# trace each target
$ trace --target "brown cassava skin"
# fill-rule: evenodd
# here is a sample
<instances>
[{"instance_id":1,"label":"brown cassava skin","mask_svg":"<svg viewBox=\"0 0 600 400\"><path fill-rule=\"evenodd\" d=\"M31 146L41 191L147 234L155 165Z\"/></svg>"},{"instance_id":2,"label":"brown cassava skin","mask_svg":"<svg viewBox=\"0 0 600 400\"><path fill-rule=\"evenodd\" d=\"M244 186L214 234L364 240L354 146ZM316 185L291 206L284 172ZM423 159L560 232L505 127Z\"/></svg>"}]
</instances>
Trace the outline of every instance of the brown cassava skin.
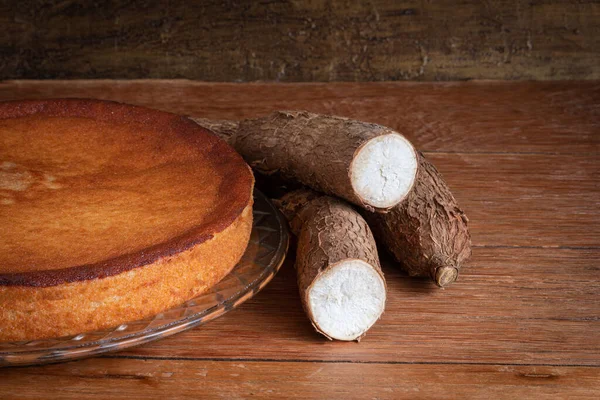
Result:
<instances>
[{"instance_id":1,"label":"brown cassava skin","mask_svg":"<svg viewBox=\"0 0 600 400\"><path fill-rule=\"evenodd\" d=\"M468 219L465 214L458 206L448 187L435 167L419 154L419 163L416 182L406 199L386 214L363 213L373 230L375 235L380 240L402 265L410 276L429 277L439 286L443 287L456 280L461 266L471 255L471 240L468 228Z\"/></svg>"},{"instance_id":2,"label":"brown cassava skin","mask_svg":"<svg viewBox=\"0 0 600 400\"><path fill-rule=\"evenodd\" d=\"M417 153L418 165L416 179L411 190L405 199L385 213L363 212L376 237L392 254L410 276L431 278L441 288L457 280L461 265L471 256L471 240L468 228L468 220L465 214L458 206L448 187L435 167L424 158L422 154ZM271 166L284 162L279 159L285 156L289 150L294 148L293 144L259 149L262 158L245 153L254 150L256 146L247 145L248 137L255 139L262 133L254 127L260 119L251 123L201 120L200 124L214 131L231 144L250 164L254 160L255 171L262 172L257 166ZM284 172L285 177L293 181L305 183L300 177L306 175L306 170L294 170L290 164ZM296 128L290 131L287 126L278 126L277 141L272 143L279 143L298 133ZM316 120L324 126L336 126L336 129L346 129L336 119L330 124L323 122L336 117L320 116ZM354 130L367 130L373 126L380 128L380 126L351 120ZM312 135L306 127L301 133L310 137L315 137L323 133L320 126L315 126L310 129L318 131ZM242 142L237 139L247 127L253 127ZM333 160L340 159L329 154L320 156L323 160ZM308 140L295 138L294 143ZM294 168L302 168L298 163ZM306 183L315 189L319 188ZM343 197L339 192L334 194ZM271 174L275 171L267 169ZM326 167L321 171L329 171ZM292 114L287 112L278 114ZM286 148L280 151L281 146Z\"/></svg>"},{"instance_id":3,"label":"brown cassava skin","mask_svg":"<svg viewBox=\"0 0 600 400\"><path fill-rule=\"evenodd\" d=\"M202 118L195 118L191 117L189 118L199 125L213 132L222 139L229 143L233 136L237 134L239 126L239 122L235 121L223 120L214 120Z\"/></svg>"},{"instance_id":4,"label":"brown cassava skin","mask_svg":"<svg viewBox=\"0 0 600 400\"><path fill-rule=\"evenodd\" d=\"M274 203L287 219L289 223L290 229L295 236L299 236L302 228L307 219L306 218L312 215L308 212L300 213L314 200L327 197L317 192L307 189L298 189L287 193L279 199L272 199Z\"/></svg>"},{"instance_id":5,"label":"brown cassava skin","mask_svg":"<svg viewBox=\"0 0 600 400\"><path fill-rule=\"evenodd\" d=\"M325 271L344 261L359 259L369 264L381 277L385 285L385 280L381 269L375 241L368 225L361 215L346 203L328 196L323 196L309 190L298 190L287 194L276 203L290 221L291 229L298 237L295 267L297 271L299 291L303 307L311 322L318 332L331 339L316 323L309 305L308 295L311 287ZM364 334L354 340L359 340Z\"/></svg>"},{"instance_id":6,"label":"brown cassava skin","mask_svg":"<svg viewBox=\"0 0 600 400\"><path fill-rule=\"evenodd\" d=\"M229 121L213 121L202 119L194 119L202 126L216 132L234 147L256 171L267 175L278 173L285 179L294 180L321 192L342 198L370 211L385 212L388 208L375 208L364 201L353 189L350 176L351 166L357 152L366 142L381 135L399 133L380 125L358 121L341 117L316 114L304 111L275 111L268 116L260 118L240 121L236 133L235 124Z\"/></svg>"}]
</instances>

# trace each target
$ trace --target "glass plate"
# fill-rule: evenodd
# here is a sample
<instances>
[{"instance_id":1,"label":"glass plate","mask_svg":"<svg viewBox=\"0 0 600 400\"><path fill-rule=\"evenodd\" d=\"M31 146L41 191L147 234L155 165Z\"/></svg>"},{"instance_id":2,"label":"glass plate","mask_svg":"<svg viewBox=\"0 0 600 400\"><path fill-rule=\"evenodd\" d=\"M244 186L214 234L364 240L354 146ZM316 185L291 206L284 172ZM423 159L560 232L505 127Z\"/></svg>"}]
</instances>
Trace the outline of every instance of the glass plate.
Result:
<instances>
[{"instance_id":1,"label":"glass plate","mask_svg":"<svg viewBox=\"0 0 600 400\"><path fill-rule=\"evenodd\" d=\"M121 350L163 338L192 328L222 315L254 296L272 279L279 269L285 257L288 244L287 224L280 213L262 193L255 190L253 216L253 227L249 245L243 257L230 274L226 277L211 290L179 306L149 318L128 323L106 330L82 333L77 335L58 338L23 342L0 342L0 366L39 364L71 360Z\"/></svg>"}]
</instances>

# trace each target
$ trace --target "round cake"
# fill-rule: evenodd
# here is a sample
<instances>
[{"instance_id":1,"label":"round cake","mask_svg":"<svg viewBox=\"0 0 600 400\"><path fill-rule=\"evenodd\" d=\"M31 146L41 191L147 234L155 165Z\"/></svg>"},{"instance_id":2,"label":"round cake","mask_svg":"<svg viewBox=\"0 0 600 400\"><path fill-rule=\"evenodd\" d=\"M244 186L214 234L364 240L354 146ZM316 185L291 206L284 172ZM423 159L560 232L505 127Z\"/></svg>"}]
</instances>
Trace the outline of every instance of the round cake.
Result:
<instances>
[{"instance_id":1,"label":"round cake","mask_svg":"<svg viewBox=\"0 0 600 400\"><path fill-rule=\"evenodd\" d=\"M254 180L250 169L240 156L226 143L188 119L174 114L107 101L72 99L6 102L0 104L0 341L14 341L56 337L106 328L150 316L182 303L209 289L230 272L241 257L248 243L252 226L252 193Z\"/></svg>"}]
</instances>

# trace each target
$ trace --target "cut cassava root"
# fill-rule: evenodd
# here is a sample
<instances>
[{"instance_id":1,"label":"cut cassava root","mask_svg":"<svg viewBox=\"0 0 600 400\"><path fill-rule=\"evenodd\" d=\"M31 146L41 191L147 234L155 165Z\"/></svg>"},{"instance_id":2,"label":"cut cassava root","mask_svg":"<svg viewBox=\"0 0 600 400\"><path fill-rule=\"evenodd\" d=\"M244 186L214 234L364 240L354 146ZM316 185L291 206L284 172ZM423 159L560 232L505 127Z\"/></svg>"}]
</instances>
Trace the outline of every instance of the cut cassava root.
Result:
<instances>
[{"instance_id":1,"label":"cut cassava root","mask_svg":"<svg viewBox=\"0 0 600 400\"><path fill-rule=\"evenodd\" d=\"M351 187L360 187L359 180L363 179L362 199L369 197L368 191L381 185L369 186L371 177L383 170L381 183L393 175L395 181L411 182L403 186L407 191L401 201L396 205L387 209L387 213L373 213L374 207L362 204L367 211L363 213L378 240L390 251L409 275L430 278L441 288L457 280L461 265L471 256L471 244L467 217L457 204L448 187L437 170L419 153L410 148L394 147L396 137L404 138L388 128L377 125L335 117L301 112L276 112L267 117L239 122L223 121L195 120L200 124L212 130L228 141L258 172L273 174L352 201L348 194L348 185L333 185L326 182L344 181L344 176L350 177ZM357 147L356 136L372 138ZM349 162L348 150L355 147L355 152ZM387 158L395 161L380 165L380 160ZM365 175L355 174L354 170L363 171ZM314 153L306 154L306 149L313 149ZM363 163L363 157L369 160ZM360 201L353 202L360 205Z\"/></svg>"},{"instance_id":2,"label":"cut cassava root","mask_svg":"<svg viewBox=\"0 0 600 400\"><path fill-rule=\"evenodd\" d=\"M468 220L465 214L458 206L448 187L435 167L419 154L419 165L417 179L412 191L403 202L393 208L386 215L366 212L362 213L371 226L376 237L394 256L411 276L430 277L438 286L443 287L455 281L458 277L460 266L471 256L471 240L468 228Z\"/></svg>"},{"instance_id":3,"label":"cut cassava root","mask_svg":"<svg viewBox=\"0 0 600 400\"><path fill-rule=\"evenodd\" d=\"M228 142L242 154L254 169L264 174L280 173L286 179L293 179L318 191L337 196L371 211L385 211L402 201L410 191L415 180L417 165L417 154L410 142L397 132L382 126L339 117L322 115L301 111L276 111L266 117L241 121L238 126L229 121L196 120L199 124L229 137Z\"/></svg>"},{"instance_id":4,"label":"cut cassava root","mask_svg":"<svg viewBox=\"0 0 600 400\"><path fill-rule=\"evenodd\" d=\"M384 311L386 298L386 284L380 267L375 240L366 222L353 208L341 201L328 196L319 195L311 191L299 190L287 194L276 203L289 220L292 231L298 238L296 262L299 289L302 303L306 313L317 331L330 339L351 341L360 339L366 332L380 317Z\"/></svg>"}]
</instances>

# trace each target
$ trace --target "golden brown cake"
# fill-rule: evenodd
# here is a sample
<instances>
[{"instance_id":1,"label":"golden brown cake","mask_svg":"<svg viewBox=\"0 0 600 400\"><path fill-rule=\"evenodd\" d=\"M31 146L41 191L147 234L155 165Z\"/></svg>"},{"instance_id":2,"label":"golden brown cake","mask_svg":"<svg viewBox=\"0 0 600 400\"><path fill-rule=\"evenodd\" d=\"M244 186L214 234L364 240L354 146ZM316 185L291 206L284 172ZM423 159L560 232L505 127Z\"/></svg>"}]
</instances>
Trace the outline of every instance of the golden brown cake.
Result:
<instances>
[{"instance_id":1,"label":"golden brown cake","mask_svg":"<svg viewBox=\"0 0 600 400\"><path fill-rule=\"evenodd\" d=\"M105 328L149 316L184 302L213 286L231 270L243 254L251 233L253 176L250 169L235 151L211 133L186 118L169 113L105 101L67 99L61 100L8 102L0 103L0 341L11 341L55 337Z\"/></svg>"}]
</instances>

